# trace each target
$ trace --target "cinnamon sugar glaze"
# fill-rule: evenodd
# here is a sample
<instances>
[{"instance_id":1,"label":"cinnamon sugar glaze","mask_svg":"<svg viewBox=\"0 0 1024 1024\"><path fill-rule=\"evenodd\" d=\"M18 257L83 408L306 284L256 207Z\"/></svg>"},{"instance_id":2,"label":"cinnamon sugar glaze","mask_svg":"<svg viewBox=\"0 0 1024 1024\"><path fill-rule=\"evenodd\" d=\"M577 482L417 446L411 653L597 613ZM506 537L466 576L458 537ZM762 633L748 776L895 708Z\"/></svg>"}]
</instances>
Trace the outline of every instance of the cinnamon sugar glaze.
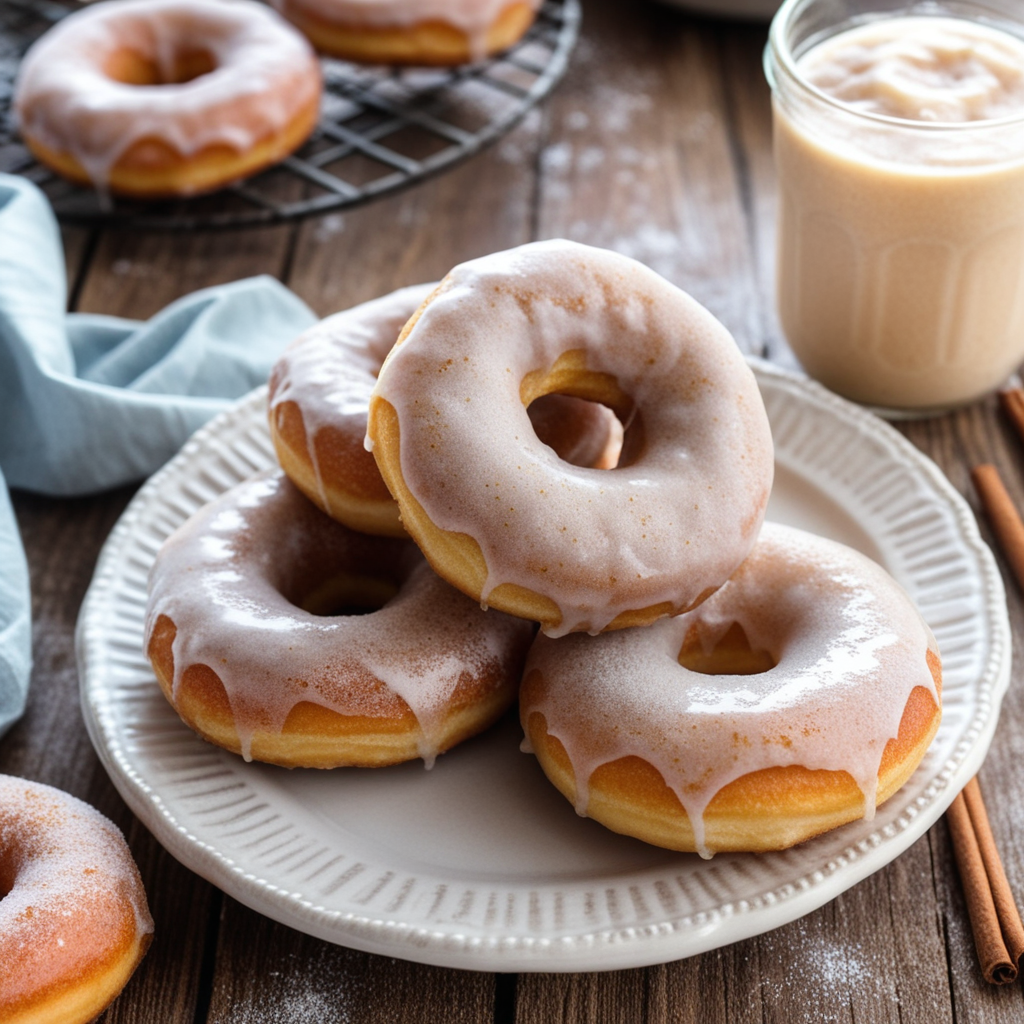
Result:
<instances>
[{"instance_id":1,"label":"cinnamon sugar glaze","mask_svg":"<svg viewBox=\"0 0 1024 1024\"><path fill-rule=\"evenodd\" d=\"M767 523L753 552L729 582L693 612L640 629L621 630L596 637L537 638L527 660L520 708L524 727L536 711L545 717L548 733L563 743L575 774L577 812L586 815L589 799L588 781L598 766L633 755L644 759L658 770L689 816L698 852L708 857L702 816L709 803L728 783L761 769L791 765L849 773L863 794L865 818L874 816L879 770L886 744L897 735L906 704L916 686L926 689L938 706L939 696L929 665L929 652L937 658L935 638L904 591L877 564L845 546L787 527ZM707 655L737 622L753 651L766 652L775 666L756 675L708 675L682 667L679 656L692 630Z\"/></svg>"},{"instance_id":2,"label":"cinnamon sugar glaze","mask_svg":"<svg viewBox=\"0 0 1024 1024\"><path fill-rule=\"evenodd\" d=\"M28 1019L45 1004L60 1002L75 985L97 986L101 1000L106 986L116 986L93 1012L97 1012L116 994L147 946L154 927L138 871L123 838L114 825L92 807L57 789L11 777L0 777L0 1019Z\"/></svg>"},{"instance_id":3,"label":"cinnamon sugar glaze","mask_svg":"<svg viewBox=\"0 0 1024 1024\"><path fill-rule=\"evenodd\" d=\"M243 482L195 514L162 546L151 572L146 649L162 616L174 623L172 697L179 692L184 671L197 663L213 668L226 690L244 758L249 759L256 730L279 734L296 706L307 701L345 716L400 717L410 708L421 727L420 754L429 767L440 748L438 739L449 705L473 693L481 676L491 680L489 688L515 686L531 625L499 613L485 614L470 600L436 576L410 541L358 535L321 513L278 471L270 471ZM369 615L315 614L304 607L334 612L342 591L355 604L361 589L372 606L374 594L398 592Z\"/></svg>"},{"instance_id":4,"label":"cinnamon sugar glaze","mask_svg":"<svg viewBox=\"0 0 1024 1024\"><path fill-rule=\"evenodd\" d=\"M488 574L479 598L485 604L501 584L514 584L550 598L560 609L561 622L543 627L551 635L604 629L623 611L662 604L679 611L726 580L754 545L774 475L769 424L753 374L726 329L693 299L638 262L608 251L556 239L498 253L456 267L389 355L371 401L371 438L377 402L394 408L400 431L400 469L406 485L436 528L472 537L480 546ZM581 353L589 378L618 392L626 435L619 467L606 471L569 466L536 437L523 402L528 380ZM569 393L588 397L582 383Z\"/></svg>"}]
</instances>

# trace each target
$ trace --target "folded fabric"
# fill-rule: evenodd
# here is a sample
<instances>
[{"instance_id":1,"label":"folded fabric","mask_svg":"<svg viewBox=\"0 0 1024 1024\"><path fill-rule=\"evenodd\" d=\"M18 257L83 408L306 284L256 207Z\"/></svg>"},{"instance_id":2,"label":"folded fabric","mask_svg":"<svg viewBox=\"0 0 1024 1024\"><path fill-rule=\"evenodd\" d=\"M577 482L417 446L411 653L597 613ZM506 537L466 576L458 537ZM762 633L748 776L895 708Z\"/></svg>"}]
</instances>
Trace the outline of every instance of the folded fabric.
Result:
<instances>
[{"instance_id":1,"label":"folded fabric","mask_svg":"<svg viewBox=\"0 0 1024 1024\"><path fill-rule=\"evenodd\" d=\"M0 469L10 485L54 495L86 494L147 476L172 456L201 424L265 380L283 346L317 319L304 303L273 278L261 277L205 289L176 301L145 323L92 314L66 314L65 266L58 227L44 195L25 179L0 174ZM19 713L28 682L28 587L22 585L24 558L4 487L0 484L0 731Z\"/></svg>"},{"instance_id":2,"label":"folded fabric","mask_svg":"<svg viewBox=\"0 0 1024 1024\"><path fill-rule=\"evenodd\" d=\"M31 664L31 637L28 570L21 544L13 511L0 473L0 736L23 712Z\"/></svg>"}]
</instances>

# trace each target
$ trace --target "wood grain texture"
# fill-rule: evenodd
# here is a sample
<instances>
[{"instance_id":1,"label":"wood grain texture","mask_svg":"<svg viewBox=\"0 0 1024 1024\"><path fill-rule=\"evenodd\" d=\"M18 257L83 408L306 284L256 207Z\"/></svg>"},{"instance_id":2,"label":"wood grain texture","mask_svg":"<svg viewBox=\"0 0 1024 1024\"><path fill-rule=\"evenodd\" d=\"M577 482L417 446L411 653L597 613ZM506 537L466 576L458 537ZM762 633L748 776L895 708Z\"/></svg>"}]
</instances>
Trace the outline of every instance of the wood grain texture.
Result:
<instances>
[{"instance_id":1,"label":"wood grain texture","mask_svg":"<svg viewBox=\"0 0 1024 1024\"><path fill-rule=\"evenodd\" d=\"M420 187L345 214L332 214L303 224L299 230L292 269L286 281L321 317L403 286L437 280L459 262L530 241L534 166L539 145L540 113L535 113L499 144L476 159Z\"/></svg>"},{"instance_id":2,"label":"wood grain texture","mask_svg":"<svg viewBox=\"0 0 1024 1024\"><path fill-rule=\"evenodd\" d=\"M358 952L329 944L271 922L233 900L225 899L221 921L217 960L208 1020L223 1024L431 1024L492 1024L495 995L494 976L423 966Z\"/></svg>"},{"instance_id":3,"label":"wood grain texture","mask_svg":"<svg viewBox=\"0 0 1024 1024\"><path fill-rule=\"evenodd\" d=\"M604 974L496 976L436 969L342 949L297 933L243 908L176 863L130 815L93 754L78 713L72 628L101 543L130 496L130 487L94 498L62 501L15 495L32 572L36 667L28 714L0 743L0 770L48 782L88 799L125 829L148 888L158 931L152 951L124 994L102 1018L108 1024L278 1024L282 1022L504 1024L815 1024L819 1022L996 1023L1024 1020L1024 988L990 988L981 979L945 826L941 823L896 861L825 907L774 932L676 963ZM774 198L769 95L759 67L765 29L695 18L655 5L588 0L583 39L567 79L548 104L487 154L421 187L353 212L253 232L176 236L66 230L65 248L73 306L143 318L189 290L255 273L276 274L322 315L410 283L439 277L459 261L539 237L566 236L635 255L690 291L725 321L745 349L788 359L774 311ZM979 461L996 462L1015 501L1024 509L1024 450L989 399L957 414L900 425L901 431L935 460L973 505L968 470ZM981 781L1011 886L1024 893L1024 777L1024 691L1016 684L1008 695ZM1011 581L1008 596L1016 651L1024 650L1023 595Z\"/></svg>"}]
</instances>

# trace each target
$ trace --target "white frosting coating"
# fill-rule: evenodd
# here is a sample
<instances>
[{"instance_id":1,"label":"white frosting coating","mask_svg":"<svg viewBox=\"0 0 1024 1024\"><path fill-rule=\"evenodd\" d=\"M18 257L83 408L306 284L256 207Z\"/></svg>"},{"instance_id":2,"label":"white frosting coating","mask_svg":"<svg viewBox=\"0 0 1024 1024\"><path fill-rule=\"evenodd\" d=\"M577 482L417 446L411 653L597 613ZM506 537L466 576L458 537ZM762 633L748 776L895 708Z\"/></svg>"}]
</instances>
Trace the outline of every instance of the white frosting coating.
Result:
<instances>
[{"instance_id":1,"label":"white frosting coating","mask_svg":"<svg viewBox=\"0 0 1024 1024\"><path fill-rule=\"evenodd\" d=\"M467 37L470 52L475 60L486 56L486 39L488 31L505 9L515 3L524 3L536 12L544 0L271 0L272 5L287 15L289 7L299 8L326 22L357 29L405 29L425 23L440 22L454 27Z\"/></svg>"},{"instance_id":2,"label":"white frosting coating","mask_svg":"<svg viewBox=\"0 0 1024 1024\"><path fill-rule=\"evenodd\" d=\"M395 407L399 419L401 470L408 487L437 527L473 536L480 544L489 574L482 601L501 583L515 583L550 597L561 609L562 623L549 634L603 630L621 611L668 602L679 611L723 583L749 552L760 528L773 477L773 450L768 422L754 377L725 327L690 297L638 262L611 252L564 241L535 243L467 263L454 269L408 335L386 360L374 393ZM634 403L644 439L637 452L628 423L623 461L611 472L573 467L536 439L520 397L520 382L532 371L549 370L564 352L585 349L588 369L612 375Z\"/></svg>"},{"instance_id":3,"label":"white frosting coating","mask_svg":"<svg viewBox=\"0 0 1024 1024\"><path fill-rule=\"evenodd\" d=\"M920 685L938 699L926 652L938 653L934 637L904 590L875 562L845 546L792 528L766 523L754 551L728 583L693 612L640 629L621 630L593 638L574 636L555 641L539 635L529 653L524 678L537 670L543 678L541 700L531 704L524 689L521 713L524 726L533 712L543 713L549 733L563 742L576 776L578 813L587 813L589 778L598 766L632 754L656 767L690 816L699 853L711 856L704 844L703 812L725 785L753 771L784 765L849 772L865 796L865 817L873 818L879 768L886 743L896 735L911 690ZM708 675L685 669L678 660L689 630L697 628L704 652L709 654L732 624L740 623L753 650L767 651L776 663L769 671L753 675Z\"/></svg>"},{"instance_id":4,"label":"white frosting coating","mask_svg":"<svg viewBox=\"0 0 1024 1024\"><path fill-rule=\"evenodd\" d=\"M279 133L314 99L321 85L316 58L305 38L270 9L251 0L104 0L66 17L34 44L21 64L15 88L15 107L22 130L50 148L74 156L98 187L107 183L111 169L136 141L158 138L186 157L214 145L224 145L242 152ZM202 51L212 58L215 69L183 84L127 85L108 76L107 65L115 53L126 48L153 62L164 80L172 81L177 56Z\"/></svg>"},{"instance_id":5,"label":"white frosting coating","mask_svg":"<svg viewBox=\"0 0 1024 1024\"><path fill-rule=\"evenodd\" d=\"M0 1016L17 1003L79 978L95 964L116 953L131 927L142 937L153 932L153 925L137 868L119 830L95 809L59 789L0 775L0 879L14 882L0 902Z\"/></svg>"},{"instance_id":6,"label":"white frosting coating","mask_svg":"<svg viewBox=\"0 0 1024 1024\"><path fill-rule=\"evenodd\" d=\"M421 754L429 766L438 752L438 728L451 702L482 675L497 672L503 681L517 673L531 632L529 624L498 613L483 613L474 603L435 575L410 541L359 535L321 513L277 470L243 482L200 510L170 537L160 551L151 572L145 647L159 616L166 615L175 623L173 692L178 693L183 672L196 663L210 666L224 683L245 759L249 759L253 731L280 732L294 706L306 700L344 715L394 717L411 708L423 732ZM381 609L364 615L318 616L297 607L310 593L342 574L392 582L401 588Z\"/></svg>"},{"instance_id":7,"label":"white frosting coating","mask_svg":"<svg viewBox=\"0 0 1024 1024\"><path fill-rule=\"evenodd\" d=\"M316 449L315 438L326 427L342 435L351 459L360 461L359 473L378 475L374 458L363 447L370 398L380 369L406 322L437 286L437 282L403 288L327 318L296 338L272 370L269 383L269 415L272 421L283 404L290 402L299 407L307 437L307 445L323 509L331 508ZM594 465L605 454L618 424L610 410L564 396L546 396L530 406L529 415L539 437L573 465ZM379 488L387 494L382 480Z\"/></svg>"}]
</instances>

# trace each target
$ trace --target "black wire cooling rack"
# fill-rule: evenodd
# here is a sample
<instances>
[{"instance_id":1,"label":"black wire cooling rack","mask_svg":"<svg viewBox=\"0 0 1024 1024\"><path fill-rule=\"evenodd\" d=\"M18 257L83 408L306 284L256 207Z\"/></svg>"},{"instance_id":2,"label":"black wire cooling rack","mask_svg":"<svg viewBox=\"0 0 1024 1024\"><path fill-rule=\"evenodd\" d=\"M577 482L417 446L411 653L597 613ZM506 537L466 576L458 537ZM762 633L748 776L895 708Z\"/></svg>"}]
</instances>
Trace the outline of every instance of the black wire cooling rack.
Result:
<instances>
[{"instance_id":1,"label":"black wire cooling rack","mask_svg":"<svg viewBox=\"0 0 1024 1024\"><path fill-rule=\"evenodd\" d=\"M373 68L327 58L323 60L325 91L320 121L311 139L297 152L269 170L208 196L156 203L108 199L62 180L32 158L18 138L11 107L13 82L21 56L35 38L79 4L59 0L0 0L0 171L21 174L43 187L60 219L80 223L106 223L150 229L189 230L199 228L252 226L287 221L352 207L409 186L473 156L505 134L556 85L564 73L579 32L580 0L547 0L524 38L507 52L483 62L452 69Z\"/></svg>"}]
</instances>

